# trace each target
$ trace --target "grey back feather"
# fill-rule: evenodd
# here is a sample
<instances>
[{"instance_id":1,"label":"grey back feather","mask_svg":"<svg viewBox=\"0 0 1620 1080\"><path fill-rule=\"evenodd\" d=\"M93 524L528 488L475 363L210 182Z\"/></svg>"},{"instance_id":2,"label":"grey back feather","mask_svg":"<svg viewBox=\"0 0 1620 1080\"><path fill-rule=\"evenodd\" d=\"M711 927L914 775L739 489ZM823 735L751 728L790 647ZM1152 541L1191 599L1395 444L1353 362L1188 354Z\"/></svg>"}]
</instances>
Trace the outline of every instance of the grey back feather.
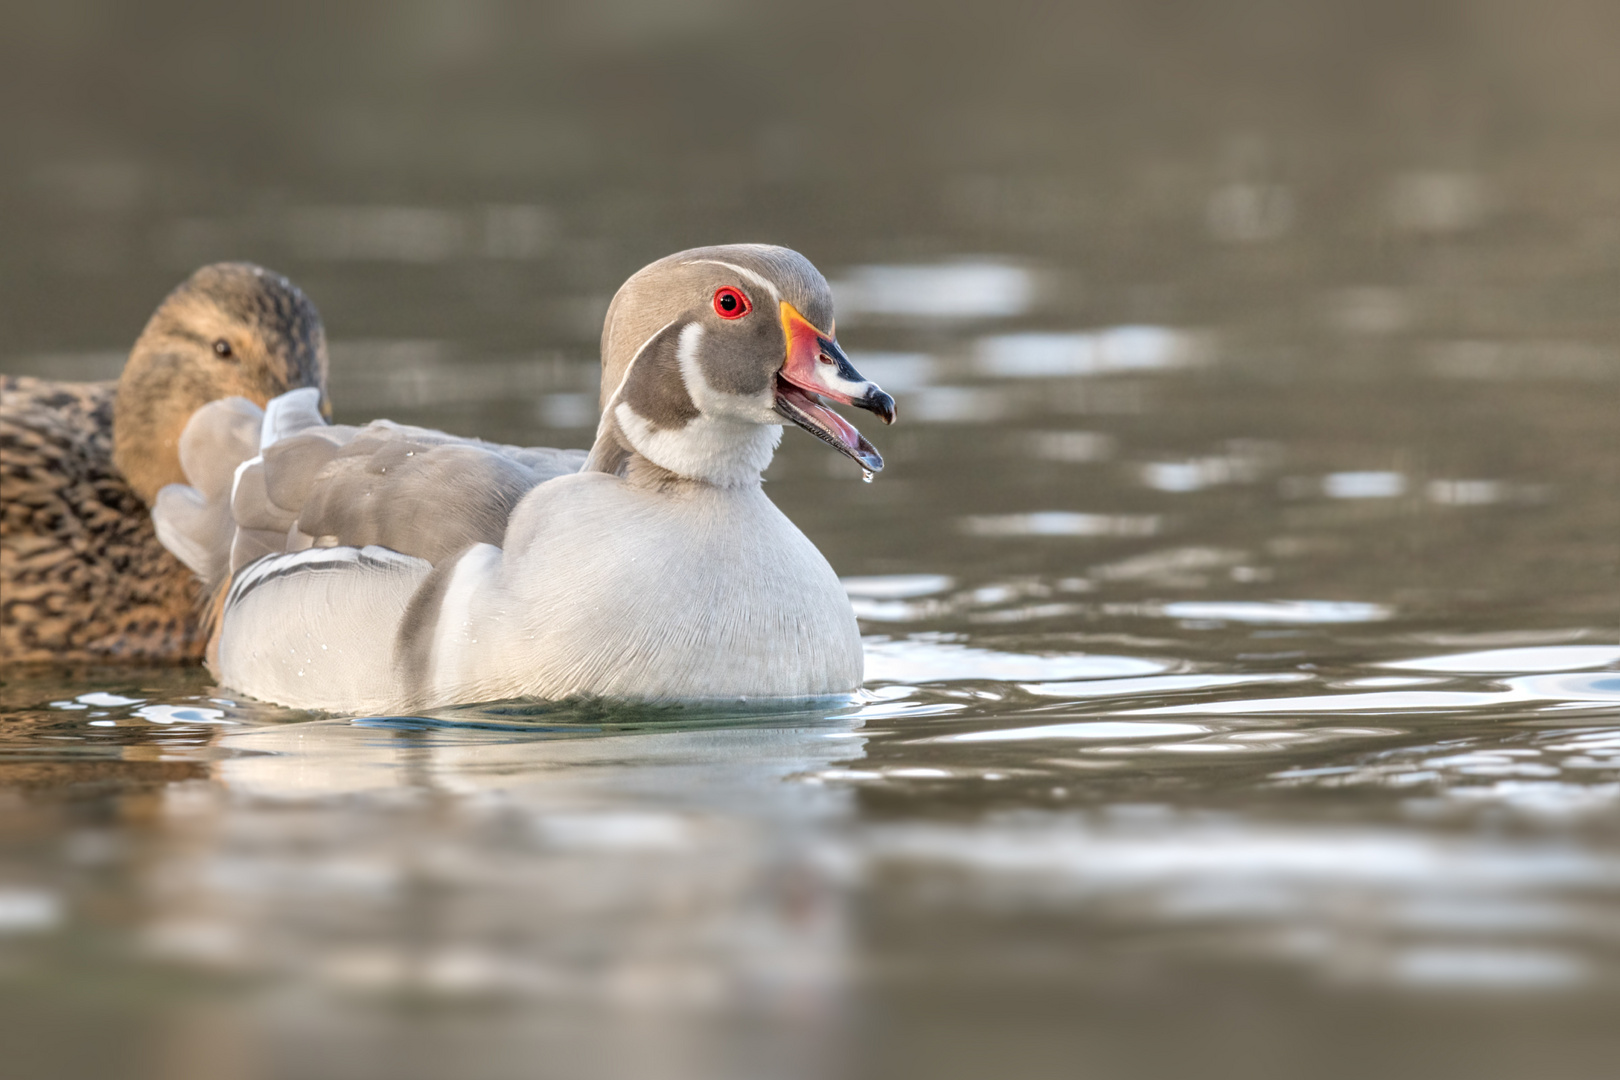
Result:
<instances>
[{"instance_id":1,"label":"grey back feather","mask_svg":"<svg viewBox=\"0 0 1620 1080\"><path fill-rule=\"evenodd\" d=\"M316 393L302 389L277 397L263 413L242 398L217 401L194 414L181 439L182 464L192 485L171 485L160 492L154 511L161 541L211 586L263 556L320 546L381 547L436 563L478 542L501 544L512 509L530 489L554 477L579 471L586 451L506 446L381 420L361 428L328 425L320 418Z\"/></svg>"},{"instance_id":2,"label":"grey back feather","mask_svg":"<svg viewBox=\"0 0 1620 1080\"><path fill-rule=\"evenodd\" d=\"M379 422L362 429L353 442L337 450L308 481L291 471L300 465L305 469L323 453L292 444L277 457L265 456L265 471L273 477L278 493L298 488L307 492L295 520L298 530L312 537L331 538L344 546L380 546L435 563L477 542L500 544L512 509L531 488L559 473L531 468L487 444L428 437L438 435Z\"/></svg>"}]
</instances>

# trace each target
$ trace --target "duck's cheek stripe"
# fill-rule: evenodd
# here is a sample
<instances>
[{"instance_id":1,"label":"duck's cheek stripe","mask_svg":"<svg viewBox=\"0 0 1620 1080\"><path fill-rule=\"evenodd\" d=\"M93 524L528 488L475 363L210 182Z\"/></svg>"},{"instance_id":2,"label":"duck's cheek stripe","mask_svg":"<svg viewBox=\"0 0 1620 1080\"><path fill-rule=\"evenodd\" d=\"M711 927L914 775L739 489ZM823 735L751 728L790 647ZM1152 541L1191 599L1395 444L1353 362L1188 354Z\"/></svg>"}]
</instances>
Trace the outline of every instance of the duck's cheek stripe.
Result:
<instances>
[{"instance_id":1,"label":"duck's cheek stripe","mask_svg":"<svg viewBox=\"0 0 1620 1080\"><path fill-rule=\"evenodd\" d=\"M679 356L683 332L695 330L701 334L701 326L677 323L671 324L650 340L632 367L621 390L620 400L657 430L673 430L682 428L701 415L683 380Z\"/></svg>"}]
</instances>

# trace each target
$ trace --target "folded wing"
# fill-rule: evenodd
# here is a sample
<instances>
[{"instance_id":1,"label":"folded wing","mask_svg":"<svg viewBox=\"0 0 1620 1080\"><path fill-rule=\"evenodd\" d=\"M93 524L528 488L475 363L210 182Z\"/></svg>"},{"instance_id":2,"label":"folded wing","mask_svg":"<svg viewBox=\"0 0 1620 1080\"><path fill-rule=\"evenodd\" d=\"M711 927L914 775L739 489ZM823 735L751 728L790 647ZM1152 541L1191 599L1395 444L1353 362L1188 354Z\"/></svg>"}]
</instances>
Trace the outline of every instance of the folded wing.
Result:
<instances>
[{"instance_id":1,"label":"folded wing","mask_svg":"<svg viewBox=\"0 0 1620 1080\"><path fill-rule=\"evenodd\" d=\"M210 665L232 684L291 705L317 706L333 694L359 708L398 699L399 658L413 655L406 638L432 632L409 618L413 599L441 565L447 573L456 556L477 544L501 545L513 507L544 481L579 470L586 452L498 445L384 421L360 427L326 424L318 413L318 392L310 388L281 395L262 412L241 398L216 401L195 413L181 437L180 454L189 485L170 485L160 491L152 510L160 540L211 587L217 629L209 649Z\"/></svg>"},{"instance_id":2,"label":"folded wing","mask_svg":"<svg viewBox=\"0 0 1620 1080\"><path fill-rule=\"evenodd\" d=\"M278 396L263 413L243 399L217 400L196 413L181 436L180 454L190 485L171 485L160 492L153 510L160 540L213 587L259 559L319 547L377 547L436 564L478 542L500 545L511 511L529 490L550 478L578 471L586 452L500 445L381 420L362 427L326 424L318 412L318 392L306 388Z\"/></svg>"}]
</instances>

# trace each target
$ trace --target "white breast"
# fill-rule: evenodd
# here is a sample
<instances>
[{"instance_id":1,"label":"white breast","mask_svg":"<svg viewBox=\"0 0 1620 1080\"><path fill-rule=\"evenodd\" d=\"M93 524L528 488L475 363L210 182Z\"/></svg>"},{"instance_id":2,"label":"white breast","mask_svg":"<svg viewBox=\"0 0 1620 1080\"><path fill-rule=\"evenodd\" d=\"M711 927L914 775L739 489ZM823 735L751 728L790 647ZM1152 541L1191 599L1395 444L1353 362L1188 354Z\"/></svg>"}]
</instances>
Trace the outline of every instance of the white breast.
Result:
<instances>
[{"instance_id":1,"label":"white breast","mask_svg":"<svg viewBox=\"0 0 1620 1080\"><path fill-rule=\"evenodd\" d=\"M824 696L854 692L863 678L859 632L845 593L831 567L805 536L755 486L729 490L698 486L674 494L646 491L600 473L556 479L534 490L516 510L499 561L482 555L471 599L454 579L445 597L456 625L436 638L434 697L444 701L532 695L552 699L576 694L669 699Z\"/></svg>"}]
</instances>

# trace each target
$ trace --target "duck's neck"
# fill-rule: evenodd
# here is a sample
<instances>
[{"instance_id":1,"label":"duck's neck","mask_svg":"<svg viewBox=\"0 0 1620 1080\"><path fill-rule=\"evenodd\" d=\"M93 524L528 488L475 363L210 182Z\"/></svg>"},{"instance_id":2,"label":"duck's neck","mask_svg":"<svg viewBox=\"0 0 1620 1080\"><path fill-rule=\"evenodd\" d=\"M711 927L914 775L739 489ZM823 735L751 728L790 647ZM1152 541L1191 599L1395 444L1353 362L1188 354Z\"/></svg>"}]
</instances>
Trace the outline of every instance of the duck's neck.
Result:
<instances>
[{"instance_id":1,"label":"duck's neck","mask_svg":"<svg viewBox=\"0 0 1620 1080\"><path fill-rule=\"evenodd\" d=\"M721 488L757 488L780 440L783 428L700 414L678 427L660 427L646 420L624 403L619 403L604 416L584 470L616 473L645 486L668 488L686 484L701 484Z\"/></svg>"},{"instance_id":2,"label":"duck's neck","mask_svg":"<svg viewBox=\"0 0 1620 1080\"><path fill-rule=\"evenodd\" d=\"M690 488L702 483L672 472L658 465L639 453L632 452L625 457L620 469L620 474L627 483L635 487L664 492L675 492Z\"/></svg>"},{"instance_id":3,"label":"duck's neck","mask_svg":"<svg viewBox=\"0 0 1620 1080\"><path fill-rule=\"evenodd\" d=\"M199 388L184 385L185 380L172 377L176 374L140 355L133 355L118 383L114 403L113 462L139 498L150 505L163 485L185 481L179 455L180 436L190 415L208 400Z\"/></svg>"}]
</instances>

